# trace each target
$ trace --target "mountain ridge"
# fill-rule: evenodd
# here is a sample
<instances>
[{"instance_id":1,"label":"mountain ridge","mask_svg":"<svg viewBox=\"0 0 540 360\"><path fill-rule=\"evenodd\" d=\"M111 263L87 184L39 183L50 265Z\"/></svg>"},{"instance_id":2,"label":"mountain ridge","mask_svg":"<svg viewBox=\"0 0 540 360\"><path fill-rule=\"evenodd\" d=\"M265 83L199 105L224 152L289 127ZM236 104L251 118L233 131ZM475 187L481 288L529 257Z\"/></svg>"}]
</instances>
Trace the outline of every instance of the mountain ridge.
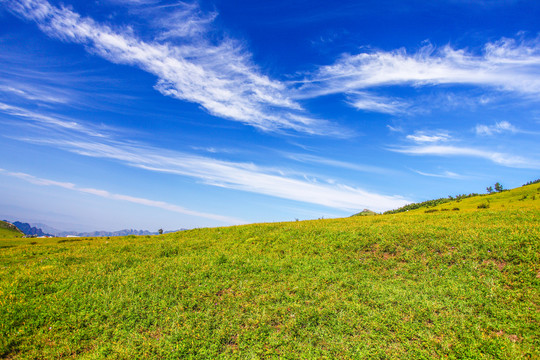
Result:
<instances>
[{"instance_id":1,"label":"mountain ridge","mask_svg":"<svg viewBox=\"0 0 540 360\"><path fill-rule=\"evenodd\" d=\"M59 230L42 223L26 223L18 221L12 221L4 220L5 223L12 225L22 232L21 233L27 236L40 237L44 236L55 237L65 237L69 236L86 237L97 237L118 236L139 235L137 236L154 235L158 235L158 232L151 232L147 230L128 229L124 229L116 231L108 231L102 230L86 232L68 231ZM186 229L178 229L180 230L165 231L165 233L181 231Z\"/></svg>"}]
</instances>

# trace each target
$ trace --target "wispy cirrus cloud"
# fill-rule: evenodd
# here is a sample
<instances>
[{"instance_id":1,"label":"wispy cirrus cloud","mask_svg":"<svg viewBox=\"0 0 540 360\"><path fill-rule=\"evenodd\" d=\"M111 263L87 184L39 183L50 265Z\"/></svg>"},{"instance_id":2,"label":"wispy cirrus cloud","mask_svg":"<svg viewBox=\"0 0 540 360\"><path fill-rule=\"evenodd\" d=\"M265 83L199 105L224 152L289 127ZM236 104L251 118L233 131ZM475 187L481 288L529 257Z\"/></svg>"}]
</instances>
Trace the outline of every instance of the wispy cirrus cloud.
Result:
<instances>
[{"instance_id":1,"label":"wispy cirrus cloud","mask_svg":"<svg viewBox=\"0 0 540 360\"><path fill-rule=\"evenodd\" d=\"M366 92L353 91L348 93L348 103L355 108L361 110L383 113L394 115L406 113L409 109L410 106L404 101L376 95Z\"/></svg>"},{"instance_id":2,"label":"wispy cirrus cloud","mask_svg":"<svg viewBox=\"0 0 540 360\"><path fill-rule=\"evenodd\" d=\"M406 136L407 139L417 143L432 143L443 142L451 140L451 136L446 132L441 131L437 132L416 131L414 134L410 134Z\"/></svg>"},{"instance_id":3,"label":"wispy cirrus cloud","mask_svg":"<svg viewBox=\"0 0 540 360\"><path fill-rule=\"evenodd\" d=\"M56 115L52 116L39 112L32 111L24 108L0 102L0 113L4 113L12 117L16 117L45 127L53 128L55 132L64 131L68 132L71 134L81 134L94 137L104 137L109 136L95 126L88 125L67 117Z\"/></svg>"},{"instance_id":4,"label":"wispy cirrus cloud","mask_svg":"<svg viewBox=\"0 0 540 360\"><path fill-rule=\"evenodd\" d=\"M135 141L122 141L117 139L123 132L110 133L106 131L98 132L91 128L72 120L58 119L52 114L46 115L37 114L25 109L14 107L0 103L0 110L12 116L47 126L47 135L42 137L42 132L23 131L27 136L10 136L11 139L57 148L84 156L113 160L125 165L152 171L190 177L209 185L267 195L280 198L320 205L344 211L355 211L362 208L368 208L378 211L383 211L401 206L408 202L404 197L377 194L360 188L335 182L329 183L311 175L294 173L277 168L262 167L249 162L237 162L218 160L214 158L149 146ZM361 171L386 173L390 171L375 167L358 165L308 155L302 156L297 154L295 160L308 162L323 161L332 166L351 168Z\"/></svg>"},{"instance_id":5,"label":"wispy cirrus cloud","mask_svg":"<svg viewBox=\"0 0 540 360\"><path fill-rule=\"evenodd\" d=\"M326 165L334 167L347 169L361 172L374 173L388 175L397 173L396 171L380 167L374 166L341 161L319 156L307 154L291 153L287 153L283 155L290 159L301 162Z\"/></svg>"},{"instance_id":6,"label":"wispy cirrus cloud","mask_svg":"<svg viewBox=\"0 0 540 360\"><path fill-rule=\"evenodd\" d=\"M107 0L108 2L120 4L125 5L125 4L134 5L149 5L155 4L160 2L160 0Z\"/></svg>"},{"instance_id":7,"label":"wispy cirrus cloud","mask_svg":"<svg viewBox=\"0 0 540 360\"><path fill-rule=\"evenodd\" d=\"M411 170L420 175L430 177L446 178L453 179L465 179L466 177L462 175L449 171L444 171L441 173L432 173L424 172L417 170L411 169Z\"/></svg>"},{"instance_id":8,"label":"wispy cirrus cloud","mask_svg":"<svg viewBox=\"0 0 540 360\"><path fill-rule=\"evenodd\" d=\"M31 101L35 101L47 103L58 104L65 104L69 102L70 98L64 94L54 91L58 89L53 89L42 86L40 87L35 87L29 84L18 83L14 83L2 84L0 81L0 93L6 93L14 95Z\"/></svg>"},{"instance_id":9,"label":"wispy cirrus cloud","mask_svg":"<svg viewBox=\"0 0 540 360\"><path fill-rule=\"evenodd\" d=\"M411 155L438 156L458 156L482 158L507 167L531 169L540 169L540 161L537 160L509 154L468 147L447 146L441 145L417 145L419 146L399 147L387 148L391 151Z\"/></svg>"},{"instance_id":10,"label":"wispy cirrus cloud","mask_svg":"<svg viewBox=\"0 0 540 360\"><path fill-rule=\"evenodd\" d=\"M540 86L540 39L526 41L504 38L499 41L485 44L482 54L474 54L462 49L455 49L448 45L438 49L430 45L425 46L416 53L410 55L403 49L388 52L382 51L352 55L344 55L335 64L321 67L310 84L321 84L320 89L332 93L378 86L406 84L417 86L444 84L467 84L493 87L497 89L528 94L540 94Z\"/></svg>"},{"instance_id":11,"label":"wispy cirrus cloud","mask_svg":"<svg viewBox=\"0 0 540 360\"><path fill-rule=\"evenodd\" d=\"M474 53L466 49L456 49L449 45L439 48L427 44L415 53L409 53L404 49L389 51L372 51L355 54L344 54L333 64L319 67L314 73L306 77L305 82L297 89L298 97L315 97L332 94L343 93L353 95L359 92L366 98L364 102L360 101L358 107L381 112L392 113L401 107L399 99L379 97L374 101L369 101L368 90L385 86L410 86L415 87L443 85L444 84L469 85L487 88L496 91L512 92L536 100L540 92L540 37L530 40L503 38L498 41L485 44L481 53ZM354 100L350 104L355 106Z\"/></svg>"},{"instance_id":12,"label":"wispy cirrus cloud","mask_svg":"<svg viewBox=\"0 0 540 360\"><path fill-rule=\"evenodd\" d=\"M168 96L199 104L211 114L250 125L266 131L294 130L311 134L344 135L326 121L312 117L295 101L288 96L286 85L263 74L251 62L250 55L238 41L225 37L213 43L201 36L193 36L193 28L196 34L209 23L209 19L203 19L193 10L185 7L169 16L163 25L165 30L149 41L145 41L137 37L131 28L113 28L82 16L67 8L54 6L44 0L21 0L7 2L9 11L21 17L36 22L40 29L50 36L68 42L83 44L90 51L114 63L133 65L156 76L158 80L155 89ZM172 27L172 22L182 24L188 28ZM168 42L173 38L182 38L183 42Z\"/></svg>"},{"instance_id":13,"label":"wispy cirrus cloud","mask_svg":"<svg viewBox=\"0 0 540 360\"><path fill-rule=\"evenodd\" d=\"M111 193L105 190L99 189L79 187L73 183L57 181L33 176L29 174L18 172L11 172L4 169L0 169L0 175L3 175L18 178L33 184L43 186L49 186L60 187L66 189L97 196L104 198L128 202L132 203L161 209L177 213L214 220L227 224L240 224L245 223L245 221L231 217L215 214L195 211L170 203L143 198L120 194Z\"/></svg>"},{"instance_id":14,"label":"wispy cirrus cloud","mask_svg":"<svg viewBox=\"0 0 540 360\"><path fill-rule=\"evenodd\" d=\"M476 135L482 135L487 136L506 132L515 133L520 131L517 128L507 121L502 121L496 123L492 125L486 125L478 124L475 129Z\"/></svg>"},{"instance_id":15,"label":"wispy cirrus cloud","mask_svg":"<svg viewBox=\"0 0 540 360\"><path fill-rule=\"evenodd\" d=\"M153 6L147 6L137 9L131 11L139 14L150 21L152 27L158 30L156 38L159 40L181 40L199 38L206 35L211 28L214 21L219 15L216 11L204 13L196 2L191 3L183 2L177 2L168 4L156 4Z\"/></svg>"},{"instance_id":16,"label":"wispy cirrus cloud","mask_svg":"<svg viewBox=\"0 0 540 360\"><path fill-rule=\"evenodd\" d=\"M53 180L41 178L38 178L28 174L19 172L11 172L0 168L0 174L6 175L24 180L28 182L36 185L47 186L55 186L60 187L66 189L74 189L76 188L75 184L67 182L61 182Z\"/></svg>"},{"instance_id":17,"label":"wispy cirrus cloud","mask_svg":"<svg viewBox=\"0 0 540 360\"><path fill-rule=\"evenodd\" d=\"M199 104L212 115L240 122L267 131L292 130L310 134L346 136L346 132L338 129L328 121L309 114L298 101L330 94L345 94L348 104L360 110L397 115L406 114L419 110L412 101L374 94L373 89L385 86L433 86L445 84L469 85L489 88L495 91L514 92L536 100L540 91L540 38L529 40L505 38L485 44L480 54L464 49L456 49L449 45L439 48L428 44L413 54L401 49L390 51L371 51L358 54L344 54L333 64L320 67L300 81L284 82L267 77L251 60L251 55L239 41L223 35L217 40L208 34L215 32L213 25L217 12L203 13L195 3L155 4L151 1L134 1L135 7L130 13L146 14L145 18L154 30L151 37L142 39L132 27L113 27L82 16L68 8L54 6L44 0L19 0L6 2L11 12L23 18L34 21L47 35L69 42L83 44L89 51L115 63L132 65L152 74L158 78L155 88L164 95Z\"/></svg>"},{"instance_id":18,"label":"wispy cirrus cloud","mask_svg":"<svg viewBox=\"0 0 540 360\"><path fill-rule=\"evenodd\" d=\"M353 211L363 208L368 208L381 211L398 207L409 202L402 197L377 194L355 187L336 183L328 184L311 177L298 177L288 176L278 169L261 167L251 163L231 162L179 152L150 147L139 144L128 145L121 143L41 139L29 138L19 140L45 145L52 146L85 156L114 160L126 165L152 171L167 173L191 177L199 180L208 185L267 195L280 198L320 205L345 211Z\"/></svg>"},{"instance_id":19,"label":"wispy cirrus cloud","mask_svg":"<svg viewBox=\"0 0 540 360\"><path fill-rule=\"evenodd\" d=\"M126 92L126 87L120 82L104 73L102 69L81 69L77 67L76 63L65 66L58 58L50 58L46 57L36 58L38 55L32 52L25 52L20 49L6 48L4 53L0 53L0 101L20 106L30 106L41 111L53 109L71 110L75 109L92 110L103 110L119 112L129 111L125 106L125 102L134 100L136 95Z\"/></svg>"}]
</instances>

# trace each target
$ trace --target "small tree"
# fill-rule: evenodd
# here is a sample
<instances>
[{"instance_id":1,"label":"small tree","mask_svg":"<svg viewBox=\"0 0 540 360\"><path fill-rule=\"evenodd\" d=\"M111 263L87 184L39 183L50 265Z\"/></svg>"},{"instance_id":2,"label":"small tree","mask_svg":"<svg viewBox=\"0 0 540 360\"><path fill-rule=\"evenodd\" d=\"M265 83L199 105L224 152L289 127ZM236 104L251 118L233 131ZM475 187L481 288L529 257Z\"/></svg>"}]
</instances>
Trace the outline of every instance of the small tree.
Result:
<instances>
[{"instance_id":1,"label":"small tree","mask_svg":"<svg viewBox=\"0 0 540 360\"><path fill-rule=\"evenodd\" d=\"M160 228L158 231L158 232L160 235L163 234L163 229Z\"/></svg>"},{"instance_id":2,"label":"small tree","mask_svg":"<svg viewBox=\"0 0 540 360\"><path fill-rule=\"evenodd\" d=\"M493 188L490 186L486 188L487 191L490 195L493 191Z\"/></svg>"},{"instance_id":3,"label":"small tree","mask_svg":"<svg viewBox=\"0 0 540 360\"><path fill-rule=\"evenodd\" d=\"M494 186L494 187L497 192L501 192L503 191L503 187L498 181Z\"/></svg>"}]
</instances>

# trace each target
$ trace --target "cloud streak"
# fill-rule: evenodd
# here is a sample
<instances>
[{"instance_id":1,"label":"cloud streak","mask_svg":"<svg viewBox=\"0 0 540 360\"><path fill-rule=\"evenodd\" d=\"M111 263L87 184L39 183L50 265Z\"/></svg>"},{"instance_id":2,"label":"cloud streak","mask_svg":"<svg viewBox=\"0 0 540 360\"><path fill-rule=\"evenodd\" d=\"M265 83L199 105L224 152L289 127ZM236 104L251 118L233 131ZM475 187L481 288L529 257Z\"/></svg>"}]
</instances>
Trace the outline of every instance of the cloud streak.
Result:
<instances>
[{"instance_id":1,"label":"cloud streak","mask_svg":"<svg viewBox=\"0 0 540 360\"><path fill-rule=\"evenodd\" d=\"M386 97L378 96L365 92L352 91L348 93L348 104L361 111L362 110L383 113L393 115L406 114L409 110L409 106L406 102Z\"/></svg>"},{"instance_id":2,"label":"cloud streak","mask_svg":"<svg viewBox=\"0 0 540 360\"><path fill-rule=\"evenodd\" d=\"M433 143L449 141L451 137L447 132L443 132L429 133L422 131L418 131L412 134L406 136L407 139L417 143Z\"/></svg>"},{"instance_id":3,"label":"cloud streak","mask_svg":"<svg viewBox=\"0 0 540 360\"><path fill-rule=\"evenodd\" d=\"M473 148L452 146L432 145L418 145L420 146L415 146L396 148L390 148L387 150L395 152L411 155L440 156L458 156L482 158L507 167L530 169L540 169L540 161L529 159L519 156Z\"/></svg>"},{"instance_id":4,"label":"cloud streak","mask_svg":"<svg viewBox=\"0 0 540 360\"><path fill-rule=\"evenodd\" d=\"M356 187L316 180L316 178L302 174L286 175L287 172L280 169L261 167L249 162L235 162L219 160L213 158L148 146L134 141L119 141L106 132L99 132L73 120L59 119L52 115L41 115L25 109L0 103L0 110L11 116L31 121L47 128L47 137L41 136L41 132L31 133L25 130L26 137L16 136L11 139L58 148L84 156L114 160L126 165L152 171L191 177L209 185L255 193L320 205L341 210L352 211L365 208L381 211L399 207L408 202L400 196L391 196L376 194ZM376 167L359 165L308 155L289 155L292 159L305 162L323 162L328 165L352 169L360 171L386 174L391 171Z\"/></svg>"},{"instance_id":5,"label":"cloud streak","mask_svg":"<svg viewBox=\"0 0 540 360\"><path fill-rule=\"evenodd\" d=\"M163 6L143 6L130 11L145 16L154 32L150 39L142 40L131 27L112 27L83 16L68 8L54 6L44 0L5 1L10 11L20 17L33 21L48 35L66 42L82 44L88 51L115 63L135 66L157 77L156 90L167 96L198 104L212 115L246 124L265 131L294 131L310 134L338 136L342 137L347 135L328 121L311 115L297 101L332 94L345 94L349 105L359 110L399 115L417 111L411 102L399 98L382 96L372 93L374 88L393 86L407 86L420 87L450 84L486 87L497 91L512 92L537 100L540 90L540 37L530 40L506 38L485 44L480 52L454 48L450 44L439 48L428 44L412 54L403 49L388 51L372 51L355 54L343 54L334 64L321 66L302 80L283 82L264 75L251 59L251 55L240 41L224 36L212 42L213 23L218 13L203 13L197 5L182 3Z\"/></svg>"},{"instance_id":6,"label":"cloud streak","mask_svg":"<svg viewBox=\"0 0 540 360\"><path fill-rule=\"evenodd\" d=\"M408 86L419 87L449 84L458 85L468 85L491 88L498 91L511 92L526 96L534 100L540 95L540 38L527 41L508 38L503 38L498 41L485 44L481 52L477 54L465 49L456 49L449 45L439 48L429 45L423 47L415 53L409 53L404 49L389 51L374 51L355 54L344 54L332 65L322 66L305 80L297 90L298 98L315 97L332 94L344 93L354 97L359 93L364 95L357 102L350 101L351 105L358 108L392 114L402 110L403 106L399 99L376 97L367 94L367 89L390 86Z\"/></svg>"},{"instance_id":7,"label":"cloud streak","mask_svg":"<svg viewBox=\"0 0 540 360\"><path fill-rule=\"evenodd\" d=\"M245 223L245 221L231 217L208 213L195 211L173 204L165 202L119 194L111 193L105 190L89 188L81 188L72 183L66 182L62 182L36 177L29 174L18 172L11 172L4 169L0 169L0 174L17 178L39 186L53 186L88 194L104 198L128 202L132 203L161 209L181 214L204 218L218 221L227 224L240 224Z\"/></svg>"},{"instance_id":8,"label":"cloud streak","mask_svg":"<svg viewBox=\"0 0 540 360\"><path fill-rule=\"evenodd\" d=\"M83 44L90 51L114 63L136 66L156 76L158 81L154 88L165 95L199 104L210 113L216 116L244 123L266 131L292 130L312 134L340 134L329 122L311 117L307 114L297 102L288 97L285 85L262 74L251 62L249 53L243 49L241 44L233 39L225 38L216 43L211 43L203 37L194 35L202 32L212 19L201 19L194 9L184 8L168 16L163 26L168 30L162 31L153 41L144 41L136 36L131 28L115 29L84 17L73 11L64 7L56 7L43 0L7 1L8 8L11 12L23 18L36 22L40 29L50 36L68 42ZM171 28L171 17L177 23L183 24L189 28ZM182 39L183 43L166 41L173 37Z\"/></svg>"},{"instance_id":9,"label":"cloud streak","mask_svg":"<svg viewBox=\"0 0 540 360\"><path fill-rule=\"evenodd\" d=\"M294 153L286 153L283 155L287 158L300 162L316 164L321 164L330 166L338 168L342 168L361 172L374 173L386 175L396 175L397 171L375 166L359 164L336 160L318 156L314 155Z\"/></svg>"},{"instance_id":10,"label":"cloud streak","mask_svg":"<svg viewBox=\"0 0 540 360\"><path fill-rule=\"evenodd\" d=\"M502 121L492 125L482 125L480 124L476 126L475 131L477 135L490 136L490 135L499 134L505 132L509 132L513 133L520 132L519 130L507 121Z\"/></svg>"},{"instance_id":11,"label":"cloud streak","mask_svg":"<svg viewBox=\"0 0 540 360\"><path fill-rule=\"evenodd\" d=\"M462 179L466 178L465 176L449 171L445 171L439 174L433 173L422 172L422 171L411 169L411 170L420 175L430 177L444 178L455 179Z\"/></svg>"},{"instance_id":12,"label":"cloud streak","mask_svg":"<svg viewBox=\"0 0 540 360\"><path fill-rule=\"evenodd\" d=\"M55 131L59 131L59 130L73 134L74 132L88 136L97 137L106 137L105 133L91 126L85 125L72 119L66 117L52 116L36 112L23 108L0 102L0 111L8 115L17 117L17 118L32 122L39 125L55 129Z\"/></svg>"},{"instance_id":13,"label":"cloud streak","mask_svg":"<svg viewBox=\"0 0 540 360\"><path fill-rule=\"evenodd\" d=\"M54 146L85 156L115 160L127 165L147 170L173 174L195 178L209 185L267 195L275 197L315 204L346 211L352 211L363 208L368 208L380 211L401 206L409 201L399 196L389 196L372 193L356 187L338 184L328 184L319 182L315 179L297 178L283 175L281 171L274 169L263 168L251 163L242 163L225 161L173 151L169 151L140 145L108 144L101 142L92 142L61 140L37 140L25 139L35 143Z\"/></svg>"}]
</instances>

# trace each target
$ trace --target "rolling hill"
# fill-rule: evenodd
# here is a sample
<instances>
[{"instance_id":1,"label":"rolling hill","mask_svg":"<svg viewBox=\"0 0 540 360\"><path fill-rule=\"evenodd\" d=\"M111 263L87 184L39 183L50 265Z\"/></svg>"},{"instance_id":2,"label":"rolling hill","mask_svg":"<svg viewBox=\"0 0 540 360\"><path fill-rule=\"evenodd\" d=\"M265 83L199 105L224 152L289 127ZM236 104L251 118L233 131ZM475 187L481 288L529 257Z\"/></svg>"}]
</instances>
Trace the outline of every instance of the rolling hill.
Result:
<instances>
[{"instance_id":1,"label":"rolling hill","mask_svg":"<svg viewBox=\"0 0 540 360\"><path fill-rule=\"evenodd\" d=\"M0 239L7 238L15 238L24 236L24 234L14 225L10 223L4 221L0 221Z\"/></svg>"},{"instance_id":2,"label":"rolling hill","mask_svg":"<svg viewBox=\"0 0 540 360\"><path fill-rule=\"evenodd\" d=\"M453 210L454 211L476 211L479 209L487 209L502 210L528 208L540 209L540 202L535 200L540 199L540 182L536 181L517 188L500 192L494 192L490 194L478 194L450 196L446 198L431 200L421 203L416 203L410 204L398 209L385 212L385 214L394 214L406 212L409 213L445 211Z\"/></svg>"},{"instance_id":3,"label":"rolling hill","mask_svg":"<svg viewBox=\"0 0 540 360\"><path fill-rule=\"evenodd\" d=\"M266 358L473 359L517 359L540 358L538 325L540 321L540 185L534 184L496 194L449 201L394 214L190 230L158 236L133 236L114 238L43 239L0 240L0 358L162 358L167 359Z\"/></svg>"}]
</instances>

